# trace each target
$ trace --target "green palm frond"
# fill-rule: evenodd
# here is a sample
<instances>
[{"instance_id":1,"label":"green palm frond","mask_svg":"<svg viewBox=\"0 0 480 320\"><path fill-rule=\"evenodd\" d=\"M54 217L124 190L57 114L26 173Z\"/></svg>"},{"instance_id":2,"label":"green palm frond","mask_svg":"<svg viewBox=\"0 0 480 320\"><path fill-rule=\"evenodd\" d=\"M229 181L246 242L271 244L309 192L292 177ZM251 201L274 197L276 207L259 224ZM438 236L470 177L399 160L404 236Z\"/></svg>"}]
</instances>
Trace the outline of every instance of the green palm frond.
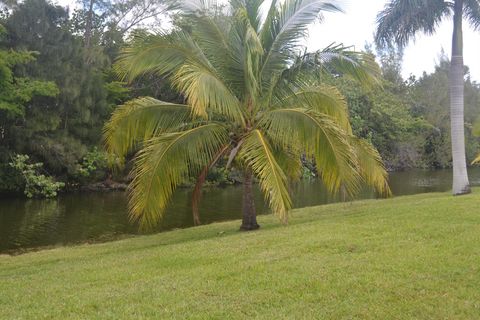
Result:
<instances>
[{"instance_id":1,"label":"green palm frond","mask_svg":"<svg viewBox=\"0 0 480 320\"><path fill-rule=\"evenodd\" d=\"M320 84L322 85L311 86L307 85L299 88L287 96L281 96L277 98L277 102L271 108L299 108L310 109L322 114L330 115L347 133L351 133L347 104L343 96L338 89L332 86Z\"/></svg>"},{"instance_id":2,"label":"green palm frond","mask_svg":"<svg viewBox=\"0 0 480 320\"><path fill-rule=\"evenodd\" d=\"M391 191L388 185L388 175L380 155L376 149L367 141L351 136L351 145L354 147L359 166L358 169L362 178L366 183L369 186L373 187L377 193L385 197L391 196Z\"/></svg>"},{"instance_id":3,"label":"green palm frond","mask_svg":"<svg viewBox=\"0 0 480 320\"><path fill-rule=\"evenodd\" d=\"M384 47L390 45L392 38L396 44L402 47L407 45L410 39L414 38L416 33L420 31L430 35L434 33L438 25L443 18L452 15L452 3L448 1L438 0L394 0L388 2L383 10L377 15L377 31L375 35L375 42L380 46Z\"/></svg>"},{"instance_id":4,"label":"green palm frond","mask_svg":"<svg viewBox=\"0 0 480 320\"><path fill-rule=\"evenodd\" d=\"M238 36L242 43L243 43L242 58L244 72L245 90L244 95L250 99L254 99L258 96L258 92L260 88L259 83L259 68L260 58L264 51L261 41L257 33L248 16L248 12L246 8L241 8L236 11L237 28Z\"/></svg>"},{"instance_id":5,"label":"green palm frond","mask_svg":"<svg viewBox=\"0 0 480 320\"><path fill-rule=\"evenodd\" d=\"M305 53L296 57L294 64L285 74L285 78L293 80L300 76L320 77L323 75L342 75L353 79L363 86L379 85L381 77L381 71L373 55L367 53L354 51L350 47L346 47L340 44L336 45L332 44L326 48L313 52Z\"/></svg>"},{"instance_id":6,"label":"green palm frond","mask_svg":"<svg viewBox=\"0 0 480 320\"><path fill-rule=\"evenodd\" d=\"M169 103L146 97L132 100L121 106L115 109L110 119L106 124L104 128L104 140L107 151L111 154L123 159L137 144L145 141L156 135L176 129L184 123L192 121L191 114L191 109L189 106Z\"/></svg>"},{"instance_id":7,"label":"green palm frond","mask_svg":"<svg viewBox=\"0 0 480 320\"><path fill-rule=\"evenodd\" d=\"M357 81L361 85L366 86L379 85L381 77L381 70L379 66L376 62L374 56L370 53L354 51L349 47L345 47L342 45L332 45L318 52L318 57L322 63L319 64L324 67L324 73L344 76L349 77Z\"/></svg>"},{"instance_id":8,"label":"green palm frond","mask_svg":"<svg viewBox=\"0 0 480 320\"><path fill-rule=\"evenodd\" d=\"M287 150L293 146L304 149L305 154L313 156L315 160L319 173L324 183L329 190L334 193L338 191L341 185L345 186L347 192L352 195L357 194L360 188L361 177L358 170L358 163L355 152L349 142L349 134L340 127L330 116L316 112L314 110L298 108L280 109L269 112L264 115L261 125L268 136L276 145L280 145Z\"/></svg>"},{"instance_id":9,"label":"green palm frond","mask_svg":"<svg viewBox=\"0 0 480 320\"><path fill-rule=\"evenodd\" d=\"M302 173L302 166L303 166L301 158L302 150L293 146L287 149L281 148L274 149L274 155L277 162L282 170L290 181L295 182L301 179Z\"/></svg>"},{"instance_id":10,"label":"green palm frond","mask_svg":"<svg viewBox=\"0 0 480 320\"><path fill-rule=\"evenodd\" d=\"M238 99L229 89L221 79L214 73L203 65L195 64L185 62L171 78L174 85L178 90L184 94L188 102L195 114L203 117L207 117L209 111L225 116L241 124L245 123L244 122L243 110Z\"/></svg>"},{"instance_id":11,"label":"green palm frond","mask_svg":"<svg viewBox=\"0 0 480 320\"><path fill-rule=\"evenodd\" d=\"M286 0L280 3L277 10L273 9L270 13L274 18L268 17L261 31L264 48L266 53L263 60L261 72L263 87L267 88L271 87L270 81L278 74L284 71L288 65L292 62L298 50L301 46L301 41L306 36L307 30L309 25L319 18L322 11L342 11L333 2L322 0Z\"/></svg>"},{"instance_id":12,"label":"green palm frond","mask_svg":"<svg viewBox=\"0 0 480 320\"><path fill-rule=\"evenodd\" d=\"M218 2L220 1L212 0L183 0L178 2L178 6L185 14L189 14L193 15L198 14L205 14L210 13L211 10L214 10L220 7L222 5Z\"/></svg>"},{"instance_id":13,"label":"green palm frond","mask_svg":"<svg viewBox=\"0 0 480 320\"><path fill-rule=\"evenodd\" d=\"M267 17L262 29L259 33L271 36L263 38L267 55L265 62L267 66L273 55L284 52L294 52L298 47L302 39L306 36L308 27L316 20L321 18L320 14L322 11L339 12L342 10L332 1L322 0L286 0L284 1L275 1L276 8L272 6L269 13L273 17Z\"/></svg>"},{"instance_id":14,"label":"green palm frond","mask_svg":"<svg viewBox=\"0 0 480 320\"><path fill-rule=\"evenodd\" d=\"M234 21L227 19L220 20L208 15L196 15L189 18L194 20L195 27L192 31L192 36L201 48L211 64L224 81L227 86L234 90L238 97L244 90L244 86L245 80L243 76L244 70L243 66L244 52L242 47L237 45L231 38L231 34L237 32L237 30L233 30L234 26Z\"/></svg>"},{"instance_id":15,"label":"green palm frond","mask_svg":"<svg viewBox=\"0 0 480 320\"><path fill-rule=\"evenodd\" d=\"M169 76L175 86L188 100L193 112L198 116L207 117L209 110L223 115L240 123L244 122L242 111L238 99L219 75L196 42L188 34L181 32L174 32L170 35L150 36L142 36L130 47L126 48L116 64L117 72L122 73L130 80L147 73L155 73Z\"/></svg>"},{"instance_id":16,"label":"green palm frond","mask_svg":"<svg viewBox=\"0 0 480 320\"><path fill-rule=\"evenodd\" d=\"M275 37L275 32L272 32L272 30L275 30L275 25L274 20L277 19L278 21L278 6L279 0L271 0L268 11L266 11L266 16L262 20L259 26L258 34L261 40L262 44L265 44L265 47L270 47L274 37Z\"/></svg>"},{"instance_id":17,"label":"green palm frond","mask_svg":"<svg viewBox=\"0 0 480 320\"><path fill-rule=\"evenodd\" d=\"M218 124L212 123L176 133L167 133L149 140L145 147L136 156L134 168L132 172L134 178L129 187L129 211L131 220L137 221L142 229L147 229L155 225L163 216L164 210L175 188L187 178L198 173L204 167L209 164L217 153L228 141L228 132L224 127Z\"/></svg>"},{"instance_id":18,"label":"green palm frond","mask_svg":"<svg viewBox=\"0 0 480 320\"><path fill-rule=\"evenodd\" d=\"M245 16L248 20L250 25L252 26L256 34L260 28L261 20L261 6L265 1L237 0L232 0L231 4L234 11L245 11Z\"/></svg>"},{"instance_id":19,"label":"green palm frond","mask_svg":"<svg viewBox=\"0 0 480 320\"><path fill-rule=\"evenodd\" d=\"M477 118L473 126L473 134L478 137L480 137L480 117L478 118Z\"/></svg>"},{"instance_id":20,"label":"green palm frond","mask_svg":"<svg viewBox=\"0 0 480 320\"><path fill-rule=\"evenodd\" d=\"M186 60L197 62L199 64L208 64L208 60L204 57L202 52L188 34L180 31L174 31L170 34L161 34L157 35L149 34L136 34L130 46L123 49L114 66L114 70L123 78L131 81L138 77L151 73L157 74L161 76L171 74L180 68Z\"/></svg>"},{"instance_id":21,"label":"green palm frond","mask_svg":"<svg viewBox=\"0 0 480 320\"><path fill-rule=\"evenodd\" d=\"M259 130L253 130L244 138L244 142L240 151L240 157L252 170L259 179L261 188L265 196L268 200L270 207L275 215L277 215L282 221L286 222L288 217L287 215L292 206L292 204L287 187L287 177L276 160L270 144L264 134Z\"/></svg>"},{"instance_id":22,"label":"green palm frond","mask_svg":"<svg viewBox=\"0 0 480 320\"><path fill-rule=\"evenodd\" d=\"M472 164L479 164L480 162L480 153L475 160L473 160Z\"/></svg>"},{"instance_id":23,"label":"green palm frond","mask_svg":"<svg viewBox=\"0 0 480 320\"><path fill-rule=\"evenodd\" d=\"M464 14L466 18L470 23L471 26L476 30L480 30L480 4L478 0L464 0Z\"/></svg>"}]
</instances>

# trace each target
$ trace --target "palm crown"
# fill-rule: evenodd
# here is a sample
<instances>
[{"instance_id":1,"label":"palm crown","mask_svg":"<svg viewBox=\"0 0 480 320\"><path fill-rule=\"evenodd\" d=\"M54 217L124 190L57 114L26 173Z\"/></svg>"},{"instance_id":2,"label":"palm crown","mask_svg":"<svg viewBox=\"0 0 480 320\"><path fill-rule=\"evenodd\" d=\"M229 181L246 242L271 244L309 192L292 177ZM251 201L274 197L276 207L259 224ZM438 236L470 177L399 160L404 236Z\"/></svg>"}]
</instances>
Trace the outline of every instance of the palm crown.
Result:
<instances>
[{"instance_id":1,"label":"palm crown","mask_svg":"<svg viewBox=\"0 0 480 320\"><path fill-rule=\"evenodd\" d=\"M378 26L376 34L376 42L381 45L386 45L393 41L395 43L402 46L407 45L410 40L415 37L418 32L422 32L431 35L435 33L436 29L442 20L453 16L455 12L455 4L460 5L461 11L461 16L468 20L472 27L477 30L480 26L480 2L476 0L393 0L388 2L383 11L379 13L377 18Z\"/></svg>"},{"instance_id":2,"label":"palm crown","mask_svg":"<svg viewBox=\"0 0 480 320\"><path fill-rule=\"evenodd\" d=\"M116 109L105 128L106 149L123 158L132 148L141 147L136 156L130 190L129 208L132 219L139 221L142 227L150 227L158 222L176 186L192 175L198 177L193 197L194 214L199 199L200 189L208 170L221 158L228 158L228 166L233 162L245 171L245 193L251 192L251 175L255 175L271 209L282 221L286 221L292 203L288 190L288 179L300 178L302 153L313 157L322 179L331 192L336 192L341 187L353 195L364 181L383 194L388 194L387 175L378 152L368 143L353 136L348 117L346 102L336 89L321 82L325 77L341 74L353 76L364 83L373 81L378 68L370 55L353 52L340 46L331 46L324 50L307 54L301 44L309 25L320 17L322 10L339 11L334 4L320 0L300 0L272 1L269 7L262 10L264 2L256 0L232 0L227 9L228 20L209 14L210 8L204 1L184 1L179 11L189 19L191 26L188 31L177 28L167 34L139 36L125 51L115 67L130 80L148 73L154 73L168 78L176 89L184 96L186 104L174 104L150 98L136 99ZM246 211L252 211L252 203L244 203L244 224ZM244 201L251 202L253 198L244 195Z\"/></svg>"}]
</instances>

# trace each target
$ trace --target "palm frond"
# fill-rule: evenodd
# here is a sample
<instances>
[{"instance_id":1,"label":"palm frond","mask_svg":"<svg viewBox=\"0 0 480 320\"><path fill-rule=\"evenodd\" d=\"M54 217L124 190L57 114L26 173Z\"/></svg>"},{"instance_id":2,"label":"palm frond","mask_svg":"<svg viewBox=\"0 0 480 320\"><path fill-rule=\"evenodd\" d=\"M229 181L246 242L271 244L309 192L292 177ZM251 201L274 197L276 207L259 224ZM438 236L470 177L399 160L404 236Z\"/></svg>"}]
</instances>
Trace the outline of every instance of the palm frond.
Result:
<instances>
[{"instance_id":1,"label":"palm frond","mask_svg":"<svg viewBox=\"0 0 480 320\"><path fill-rule=\"evenodd\" d=\"M310 109L320 113L328 115L334 119L347 133L351 133L347 104L344 97L335 87L327 85L311 85L313 86L308 85L300 86L290 94L285 96L278 96L276 103L271 107L275 109L282 108L299 108Z\"/></svg>"},{"instance_id":2,"label":"palm frond","mask_svg":"<svg viewBox=\"0 0 480 320\"><path fill-rule=\"evenodd\" d=\"M134 42L132 46L125 49L115 66L116 70L131 80L146 73L154 73L169 76L179 91L187 97L193 113L199 116L206 117L209 110L223 115L240 123L244 121L240 105L234 93L230 91L228 84L221 77L204 54L202 50L188 34L181 32L174 32L167 36L160 36L148 35L140 36L138 41Z\"/></svg>"},{"instance_id":3,"label":"palm frond","mask_svg":"<svg viewBox=\"0 0 480 320\"><path fill-rule=\"evenodd\" d=\"M374 56L368 53L351 50L351 47L346 47L341 44L333 44L323 49L315 52L305 53L297 57L294 63L284 75L285 79L294 79L301 75L312 75L320 78L324 75L342 75L354 79L360 84L366 86L378 85L380 83L381 73L380 68L376 62Z\"/></svg>"},{"instance_id":4,"label":"palm frond","mask_svg":"<svg viewBox=\"0 0 480 320\"><path fill-rule=\"evenodd\" d=\"M472 164L479 164L480 162L480 154L479 154L476 159L472 161Z\"/></svg>"},{"instance_id":5,"label":"palm frond","mask_svg":"<svg viewBox=\"0 0 480 320\"><path fill-rule=\"evenodd\" d=\"M473 127L473 134L478 137L480 137L480 117L478 117L475 121Z\"/></svg>"},{"instance_id":6,"label":"palm frond","mask_svg":"<svg viewBox=\"0 0 480 320\"><path fill-rule=\"evenodd\" d=\"M245 80L243 76L244 71L243 66L244 53L241 44L241 39L237 36L232 36L236 31L234 29L236 20L232 19L223 19L206 15L196 15L189 18L192 24L192 36L195 40L212 66L222 78L226 85L239 96L243 93L244 84Z\"/></svg>"},{"instance_id":7,"label":"palm frond","mask_svg":"<svg viewBox=\"0 0 480 320\"><path fill-rule=\"evenodd\" d=\"M256 33L259 29L261 21L261 7L264 2L263 0L231 0L230 2L232 6L234 11L240 10L245 11L245 15L253 29L254 29Z\"/></svg>"},{"instance_id":8,"label":"palm frond","mask_svg":"<svg viewBox=\"0 0 480 320\"><path fill-rule=\"evenodd\" d=\"M172 77L172 83L179 91L183 93L192 109L195 114L203 117L207 117L209 111L223 115L235 121L240 124L244 124L243 110L239 101L235 95L230 90L218 75L204 65L185 62Z\"/></svg>"},{"instance_id":9,"label":"palm frond","mask_svg":"<svg viewBox=\"0 0 480 320\"><path fill-rule=\"evenodd\" d=\"M288 67L301 46L301 41L305 38L307 31L309 25L319 18L322 11L342 11L332 1L320 0L286 0L280 3L277 10L271 9L268 15L273 15L274 17L267 16L266 21L261 30L262 42L266 53L263 61L261 70L263 86L269 88L271 79Z\"/></svg>"},{"instance_id":10,"label":"palm frond","mask_svg":"<svg viewBox=\"0 0 480 320\"><path fill-rule=\"evenodd\" d=\"M386 4L384 9L377 15L377 28L375 36L375 41L379 46L384 47L388 46L393 42L402 47L406 46L410 39L414 38L419 31L429 35L433 34L442 19L452 14L452 3L448 1L438 0L391 0Z\"/></svg>"},{"instance_id":11,"label":"palm frond","mask_svg":"<svg viewBox=\"0 0 480 320\"><path fill-rule=\"evenodd\" d=\"M388 197L391 196L391 191L388 184L388 175L380 155L376 149L367 141L351 136L351 144L354 148L358 161L358 169L363 179L367 185L373 187L377 193L384 197Z\"/></svg>"},{"instance_id":12,"label":"palm frond","mask_svg":"<svg viewBox=\"0 0 480 320\"><path fill-rule=\"evenodd\" d=\"M258 92L260 88L259 83L259 65L261 56L264 51L261 41L257 33L248 16L248 12L246 8L239 8L236 12L235 18L237 22L236 29L238 40L236 40L242 44L242 49L240 50L242 58L243 72L243 76L245 83L245 91L243 94L246 99L254 99L258 96Z\"/></svg>"},{"instance_id":13,"label":"palm frond","mask_svg":"<svg viewBox=\"0 0 480 320\"><path fill-rule=\"evenodd\" d=\"M208 64L208 60L206 60L201 51L188 34L180 31L174 31L169 34L157 34L159 35L141 33L134 35L132 43L127 47L123 49L119 57L114 65L114 69L121 78L131 81L140 76L150 73L154 73L161 76L168 75L177 70L186 60L195 61L199 63Z\"/></svg>"},{"instance_id":14,"label":"palm frond","mask_svg":"<svg viewBox=\"0 0 480 320\"><path fill-rule=\"evenodd\" d=\"M265 135L259 130L252 130L245 138L239 154L240 158L249 166L260 181L260 186L274 214L278 216L282 221L286 222L288 217L288 212L291 208L292 204L287 187L287 177L276 160L272 149Z\"/></svg>"},{"instance_id":15,"label":"palm frond","mask_svg":"<svg viewBox=\"0 0 480 320\"><path fill-rule=\"evenodd\" d=\"M380 68L371 54L349 50L351 49L342 45L331 45L324 49L314 52L305 52L301 54L297 54L292 64L279 75L270 79L270 87L266 89L267 93L263 97L263 103L268 106L271 102L276 103L284 97L292 94L292 91L299 90L298 88L319 86L329 78L341 75L352 79L358 82L360 86L371 87L381 85L381 72Z\"/></svg>"},{"instance_id":16,"label":"palm frond","mask_svg":"<svg viewBox=\"0 0 480 320\"><path fill-rule=\"evenodd\" d=\"M168 103L151 98L144 97L132 100L114 110L111 117L104 127L104 141L107 151L111 154L122 159L139 143L146 141L154 136L177 128L182 124L191 120L191 108L185 105Z\"/></svg>"},{"instance_id":17,"label":"palm frond","mask_svg":"<svg viewBox=\"0 0 480 320\"><path fill-rule=\"evenodd\" d=\"M191 15L206 14L211 13L212 10L215 10L221 7L221 2L214 0L182 0L178 2L178 7L184 14Z\"/></svg>"},{"instance_id":18,"label":"palm frond","mask_svg":"<svg viewBox=\"0 0 480 320\"><path fill-rule=\"evenodd\" d=\"M260 125L264 128L267 135L277 146L281 146L287 150L293 146L304 151L307 156L312 155L314 158L320 175L325 185L331 193L336 193L343 184L348 193L352 195L357 194L360 188L361 177L358 170L358 162L353 148L349 142L349 135L330 116L313 111L315 110L300 108L293 108L289 109L280 109L271 111L265 114Z\"/></svg>"},{"instance_id":19,"label":"palm frond","mask_svg":"<svg viewBox=\"0 0 480 320\"><path fill-rule=\"evenodd\" d=\"M269 37L263 39L268 61L271 54L279 53L283 51L294 51L298 46L300 42L307 34L308 26L317 20L321 18L320 14L322 11L337 12L343 11L335 4L335 1L321 0L286 0L279 2L277 1L274 6L278 4L278 8L272 7L268 14L272 16L267 16L266 21L260 33Z\"/></svg>"},{"instance_id":20,"label":"palm frond","mask_svg":"<svg viewBox=\"0 0 480 320\"><path fill-rule=\"evenodd\" d=\"M302 154L302 150L294 146L290 146L289 148L278 148L274 149L274 155L277 162L282 170L290 181L295 182L301 178L302 174L302 168L303 164L300 156L298 156Z\"/></svg>"},{"instance_id":21,"label":"palm frond","mask_svg":"<svg viewBox=\"0 0 480 320\"><path fill-rule=\"evenodd\" d=\"M478 0L464 0L464 14L465 18L469 21L471 26L476 30L480 30L480 4Z\"/></svg>"},{"instance_id":22,"label":"palm frond","mask_svg":"<svg viewBox=\"0 0 480 320\"><path fill-rule=\"evenodd\" d=\"M279 0L271 0L269 8L264 18L260 23L258 33L263 45L264 44L271 44L273 41L273 37L276 35L271 31L274 26L274 20L278 18L278 4Z\"/></svg>"},{"instance_id":23,"label":"palm frond","mask_svg":"<svg viewBox=\"0 0 480 320\"><path fill-rule=\"evenodd\" d=\"M142 229L147 229L153 227L163 217L163 213L173 192L177 185L183 182L190 176L195 175L212 160L217 153L228 141L228 131L221 125L213 123L174 133L167 133L149 140L145 147L137 154L132 174L134 178L129 187L129 213L132 221L137 221Z\"/></svg>"}]
</instances>

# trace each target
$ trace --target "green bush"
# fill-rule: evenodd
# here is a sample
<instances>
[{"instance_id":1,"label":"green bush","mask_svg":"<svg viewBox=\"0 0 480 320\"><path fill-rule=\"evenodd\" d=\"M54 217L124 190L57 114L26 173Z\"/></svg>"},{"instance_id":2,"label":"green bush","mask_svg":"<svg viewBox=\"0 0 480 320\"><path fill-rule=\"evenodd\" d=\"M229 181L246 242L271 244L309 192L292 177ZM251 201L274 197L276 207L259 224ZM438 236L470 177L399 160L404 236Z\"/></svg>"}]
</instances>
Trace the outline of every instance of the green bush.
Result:
<instances>
[{"instance_id":1,"label":"green bush","mask_svg":"<svg viewBox=\"0 0 480 320\"><path fill-rule=\"evenodd\" d=\"M106 154L94 147L91 151L87 152L78 166L77 173L79 180L83 180L94 181L104 179L106 171L108 167L108 160Z\"/></svg>"},{"instance_id":2,"label":"green bush","mask_svg":"<svg viewBox=\"0 0 480 320\"><path fill-rule=\"evenodd\" d=\"M13 168L7 163L0 163L0 193L15 193L21 191L23 187L23 180L21 175Z\"/></svg>"},{"instance_id":3,"label":"green bush","mask_svg":"<svg viewBox=\"0 0 480 320\"><path fill-rule=\"evenodd\" d=\"M62 189L65 185L63 182L56 182L52 177L39 173L43 166L43 163L28 163L30 159L28 155L15 155L9 165L22 176L24 184L24 194L29 198L37 197L50 198L57 196L58 191Z\"/></svg>"}]
</instances>

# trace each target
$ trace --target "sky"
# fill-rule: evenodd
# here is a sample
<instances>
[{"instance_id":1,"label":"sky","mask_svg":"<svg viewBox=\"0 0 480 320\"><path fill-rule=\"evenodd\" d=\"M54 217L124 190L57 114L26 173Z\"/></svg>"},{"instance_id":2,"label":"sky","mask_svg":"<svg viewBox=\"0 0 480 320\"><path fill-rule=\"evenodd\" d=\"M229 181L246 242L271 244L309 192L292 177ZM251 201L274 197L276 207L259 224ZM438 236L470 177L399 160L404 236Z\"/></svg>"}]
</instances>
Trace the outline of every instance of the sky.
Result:
<instances>
[{"instance_id":1,"label":"sky","mask_svg":"<svg viewBox=\"0 0 480 320\"><path fill-rule=\"evenodd\" d=\"M341 5L345 13L326 13L323 23L312 26L309 33L308 46L310 50L323 48L334 42L346 45L353 45L358 50L362 50L367 42L372 43L376 17L377 13L383 9L388 0L342 0ZM427 36L421 34L405 48L402 70L404 78L412 74L419 77L424 71L432 72L442 50L450 57L453 21L449 19L440 24L435 35ZM480 31L473 32L465 20L464 25L464 63L470 67L471 78L480 83Z\"/></svg>"},{"instance_id":2,"label":"sky","mask_svg":"<svg viewBox=\"0 0 480 320\"><path fill-rule=\"evenodd\" d=\"M347 46L353 46L358 50L362 50L366 43L373 43L373 34L375 30L375 21L377 13L383 9L388 0L338 0L345 13L325 13L324 22L313 25L310 29L307 45L309 51L321 49L333 43L342 43ZM452 32L453 26L451 19L447 19L440 24L435 35L427 36L421 34L405 48L402 69L402 73L405 79L412 74L418 77L425 71L429 73L433 71L443 49L450 58ZM469 66L471 78L480 83L480 31L475 32L470 29L467 22L464 22L464 63ZM73 7L74 0L56 0L60 5Z\"/></svg>"}]
</instances>

